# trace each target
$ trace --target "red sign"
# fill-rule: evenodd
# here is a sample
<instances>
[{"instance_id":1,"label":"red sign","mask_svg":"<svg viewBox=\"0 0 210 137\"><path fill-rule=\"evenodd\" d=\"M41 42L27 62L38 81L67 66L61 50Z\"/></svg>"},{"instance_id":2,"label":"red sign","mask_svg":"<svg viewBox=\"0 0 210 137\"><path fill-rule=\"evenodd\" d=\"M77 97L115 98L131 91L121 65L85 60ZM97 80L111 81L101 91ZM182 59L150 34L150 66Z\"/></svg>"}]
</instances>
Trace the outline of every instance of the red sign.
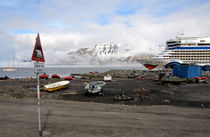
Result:
<instances>
[{"instance_id":1,"label":"red sign","mask_svg":"<svg viewBox=\"0 0 210 137\"><path fill-rule=\"evenodd\" d=\"M45 62L44 56L41 43L39 35L39 32L38 35L37 35L35 44L34 49L33 51L31 60L36 61Z\"/></svg>"}]
</instances>

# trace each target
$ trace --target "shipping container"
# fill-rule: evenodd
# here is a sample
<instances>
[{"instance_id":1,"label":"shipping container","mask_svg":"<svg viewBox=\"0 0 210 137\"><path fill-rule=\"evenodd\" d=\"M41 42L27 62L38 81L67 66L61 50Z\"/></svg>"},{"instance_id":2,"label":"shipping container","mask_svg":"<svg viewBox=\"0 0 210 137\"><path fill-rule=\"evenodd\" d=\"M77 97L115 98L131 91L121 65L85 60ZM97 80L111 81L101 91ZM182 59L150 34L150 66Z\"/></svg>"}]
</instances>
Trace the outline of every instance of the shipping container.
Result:
<instances>
[{"instance_id":1,"label":"shipping container","mask_svg":"<svg viewBox=\"0 0 210 137\"><path fill-rule=\"evenodd\" d=\"M176 76L182 78L194 78L195 76L200 77L201 77L202 69L202 67L201 66L193 65L181 65L177 66L174 66L173 69L173 76Z\"/></svg>"}]
</instances>

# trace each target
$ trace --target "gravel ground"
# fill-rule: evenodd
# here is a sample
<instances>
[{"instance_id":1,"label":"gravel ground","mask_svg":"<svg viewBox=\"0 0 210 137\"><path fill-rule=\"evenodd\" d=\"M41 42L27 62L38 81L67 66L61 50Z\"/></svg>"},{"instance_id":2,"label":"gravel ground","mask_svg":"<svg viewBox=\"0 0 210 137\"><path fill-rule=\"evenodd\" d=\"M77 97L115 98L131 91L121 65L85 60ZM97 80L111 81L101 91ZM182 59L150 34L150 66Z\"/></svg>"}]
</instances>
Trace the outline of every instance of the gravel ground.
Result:
<instances>
[{"instance_id":1,"label":"gravel ground","mask_svg":"<svg viewBox=\"0 0 210 137\"><path fill-rule=\"evenodd\" d=\"M42 100L41 112L43 135L45 137L210 137L210 110L206 108L177 107L164 105L142 106L121 105L113 104L92 103L72 101L48 100ZM34 137L38 136L38 128L37 115L36 100L32 99L8 99L0 98L0 137Z\"/></svg>"},{"instance_id":2,"label":"gravel ground","mask_svg":"<svg viewBox=\"0 0 210 137\"><path fill-rule=\"evenodd\" d=\"M210 89L210 84L169 85L165 86L156 81L148 80L142 80L118 78L110 82L108 82L104 89L105 96L86 96L84 89L84 82L99 80L102 79L80 80L80 79L71 81L71 86L67 89L58 91L53 93L41 92L42 107L41 107L43 134L44 137L209 137L210 135ZM0 137L34 137L38 136L38 129L35 84L36 86L36 80L28 80L20 79L18 80L14 80L0 81ZM126 96L132 95L133 89L146 88L150 90L150 94L146 97L144 101L139 100L135 101L113 101L114 96L120 95L122 88ZM50 79L51 80L41 80L41 87L45 84L57 81L59 81Z\"/></svg>"},{"instance_id":3,"label":"gravel ground","mask_svg":"<svg viewBox=\"0 0 210 137\"><path fill-rule=\"evenodd\" d=\"M85 82L101 80L103 79L98 79L84 80L78 79L71 81L70 88L51 93L41 92L41 97L44 99L51 99L68 100L86 102L94 102L110 104L115 104L138 105L169 105L180 106L199 107L210 108L210 84L199 83L195 84L177 85L169 85L165 86L156 81L150 80L140 79L142 80L133 79L117 78L112 81L107 83L103 88L105 95L104 97L100 96L85 96L86 91L84 89L84 84ZM36 94L35 90L36 86L36 80L30 80L18 79L20 80L0 81L0 96L6 97L19 98L36 98ZM114 97L121 94L122 89L127 98L128 96L132 96L132 92L136 89L140 89L141 88L145 88L150 90L149 96L145 96L145 101L140 100L132 101L134 100L122 101L114 101ZM45 84L55 82L61 80L53 79L47 80L41 80L41 88Z\"/></svg>"}]
</instances>

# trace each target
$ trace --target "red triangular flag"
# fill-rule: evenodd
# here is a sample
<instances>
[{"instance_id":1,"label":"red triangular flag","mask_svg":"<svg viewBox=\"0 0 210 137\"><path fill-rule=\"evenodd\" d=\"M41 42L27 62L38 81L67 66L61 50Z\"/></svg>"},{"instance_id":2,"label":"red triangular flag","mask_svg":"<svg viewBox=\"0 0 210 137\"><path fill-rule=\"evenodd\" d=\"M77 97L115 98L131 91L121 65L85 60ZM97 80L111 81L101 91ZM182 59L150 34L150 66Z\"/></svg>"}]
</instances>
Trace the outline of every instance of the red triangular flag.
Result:
<instances>
[{"instance_id":1,"label":"red triangular flag","mask_svg":"<svg viewBox=\"0 0 210 137\"><path fill-rule=\"evenodd\" d=\"M36 61L45 62L44 56L41 43L39 35L39 32L38 35L37 35L35 44L34 49L33 51L31 60Z\"/></svg>"}]
</instances>

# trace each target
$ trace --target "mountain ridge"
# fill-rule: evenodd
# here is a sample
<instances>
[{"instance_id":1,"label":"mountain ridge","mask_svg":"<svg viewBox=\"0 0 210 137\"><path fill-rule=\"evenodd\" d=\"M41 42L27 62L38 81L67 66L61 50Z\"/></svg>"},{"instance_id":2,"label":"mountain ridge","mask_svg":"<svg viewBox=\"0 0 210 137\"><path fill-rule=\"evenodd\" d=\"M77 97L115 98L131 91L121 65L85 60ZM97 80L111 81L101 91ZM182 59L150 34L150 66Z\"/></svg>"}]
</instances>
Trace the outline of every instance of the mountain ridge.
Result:
<instances>
[{"instance_id":1,"label":"mountain ridge","mask_svg":"<svg viewBox=\"0 0 210 137\"><path fill-rule=\"evenodd\" d=\"M138 60L145 57L145 56L150 58L151 57L154 55L144 53L134 54L130 53L130 49L123 49L122 45L119 43L104 43L102 44L97 44L95 45L91 48L81 48L77 50L72 52L68 52L67 54L69 58L68 64L90 64L94 65L107 64L111 64L116 63L120 64L133 63L138 63L137 59Z\"/></svg>"}]
</instances>

